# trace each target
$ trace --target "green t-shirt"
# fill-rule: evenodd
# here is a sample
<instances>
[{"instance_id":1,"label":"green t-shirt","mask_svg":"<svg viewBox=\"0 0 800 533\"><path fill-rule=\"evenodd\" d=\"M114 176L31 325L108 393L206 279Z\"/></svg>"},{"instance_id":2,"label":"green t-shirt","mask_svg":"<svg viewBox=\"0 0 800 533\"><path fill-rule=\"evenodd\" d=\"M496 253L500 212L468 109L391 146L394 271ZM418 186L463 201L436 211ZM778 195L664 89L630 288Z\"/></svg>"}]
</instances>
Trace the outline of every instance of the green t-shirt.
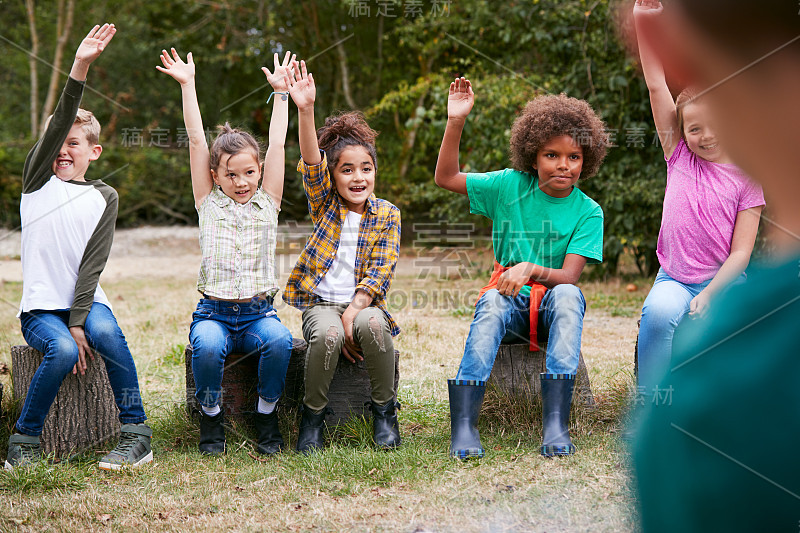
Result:
<instances>
[{"instance_id":1,"label":"green t-shirt","mask_svg":"<svg viewBox=\"0 0 800 533\"><path fill-rule=\"evenodd\" d=\"M761 267L750 271L746 283L732 287L711 304L707 320L684 319L676 331L671 369L658 386L658 402L648 398L633 453L644 532L741 531L798 531L800 520L800 462L796 449L800 438L800 412L797 386L800 376L800 256L777 267Z\"/></svg>"},{"instance_id":2,"label":"green t-shirt","mask_svg":"<svg viewBox=\"0 0 800 533\"><path fill-rule=\"evenodd\" d=\"M586 257L589 264L600 263L602 259L603 227L603 212L598 204L575 187L566 198L555 198L540 190L537 176L511 169L485 173L468 173L466 181L471 213L487 216L493 221L492 236L495 258L503 266L512 266L521 262L529 262L548 268L561 269L566 254L576 254ZM530 288L526 286L519 292L526 295L530 294Z\"/></svg>"}]
</instances>

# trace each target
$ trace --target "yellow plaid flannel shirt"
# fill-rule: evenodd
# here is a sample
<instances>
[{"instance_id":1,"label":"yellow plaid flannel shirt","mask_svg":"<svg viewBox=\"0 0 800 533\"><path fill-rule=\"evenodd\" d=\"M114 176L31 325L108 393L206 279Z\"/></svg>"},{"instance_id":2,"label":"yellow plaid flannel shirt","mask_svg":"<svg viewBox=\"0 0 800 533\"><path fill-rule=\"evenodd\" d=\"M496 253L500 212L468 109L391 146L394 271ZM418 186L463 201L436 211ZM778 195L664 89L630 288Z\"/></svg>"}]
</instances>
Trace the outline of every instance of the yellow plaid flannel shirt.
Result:
<instances>
[{"instance_id":1,"label":"yellow plaid flannel shirt","mask_svg":"<svg viewBox=\"0 0 800 533\"><path fill-rule=\"evenodd\" d=\"M288 280L283 296L285 303L302 310L322 300L313 292L334 261L339 245L342 226L348 210L335 188L328 167L325 152L321 150L322 161L315 165L308 165L301 159L296 169L303 175L304 187L314 228ZM392 281L399 254L401 221L399 209L388 201L376 198L373 193L368 199L366 208L360 224L355 268L356 290L362 290L373 298L372 305L382 310L386 316L392 335L396 336L401 331L386 307L386 296Z\"/></svg>"}]
</instances>

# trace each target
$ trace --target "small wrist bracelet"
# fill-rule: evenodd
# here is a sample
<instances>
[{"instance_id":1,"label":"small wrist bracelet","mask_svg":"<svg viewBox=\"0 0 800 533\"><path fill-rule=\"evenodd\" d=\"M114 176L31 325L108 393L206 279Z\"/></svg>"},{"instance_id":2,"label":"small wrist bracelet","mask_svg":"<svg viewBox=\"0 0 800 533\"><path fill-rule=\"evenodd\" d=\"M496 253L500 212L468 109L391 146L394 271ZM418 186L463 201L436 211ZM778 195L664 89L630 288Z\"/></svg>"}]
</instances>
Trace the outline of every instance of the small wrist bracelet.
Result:
<instances>
[{"instance_id":1,"label":"small wrist bracelet","mask_svg":"<svg viewBox=\"0 0 800 533\"><path fill-rule=\"evenodd\" d=\"M273 95L280 94L281 96L281 100L285 101L288 100L288 91L285 92L275 91L270 94L270 95L267 101L265 102L268 104L272 98Z\"/></svg>"}]
</instances>

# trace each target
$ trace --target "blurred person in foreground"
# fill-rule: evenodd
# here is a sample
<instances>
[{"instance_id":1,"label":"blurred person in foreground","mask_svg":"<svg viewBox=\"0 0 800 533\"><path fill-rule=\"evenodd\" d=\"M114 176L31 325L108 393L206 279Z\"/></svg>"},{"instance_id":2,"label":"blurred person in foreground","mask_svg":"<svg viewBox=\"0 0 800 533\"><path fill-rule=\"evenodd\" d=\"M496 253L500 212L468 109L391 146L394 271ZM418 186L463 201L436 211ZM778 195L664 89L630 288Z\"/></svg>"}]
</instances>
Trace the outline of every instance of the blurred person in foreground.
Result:
<instances>
[{"instance_id":1,"label":"blurred person in foreground","mask_svg":"<svg viewBox=\"0 0 800 533\"><path fill-rule=\"evenodd\" d=\"M663 17L637 22L637 29L659 56L667 75L677 82L703 87L712 97L709 101L719 134L736 163L763 186L769 210L765 220L776 255L750 271L749 279L711 303L707 319L684 321L676 332L671 368L660 384L664 401L650 404L633 451L643 531L797 531L800 523L800 459L787 448L800 438L800 412L794 387L800 373L800 333L800 182L800 16L797 3L786 0L673 0L665 8Z\"/></svg>"}]
</instances>

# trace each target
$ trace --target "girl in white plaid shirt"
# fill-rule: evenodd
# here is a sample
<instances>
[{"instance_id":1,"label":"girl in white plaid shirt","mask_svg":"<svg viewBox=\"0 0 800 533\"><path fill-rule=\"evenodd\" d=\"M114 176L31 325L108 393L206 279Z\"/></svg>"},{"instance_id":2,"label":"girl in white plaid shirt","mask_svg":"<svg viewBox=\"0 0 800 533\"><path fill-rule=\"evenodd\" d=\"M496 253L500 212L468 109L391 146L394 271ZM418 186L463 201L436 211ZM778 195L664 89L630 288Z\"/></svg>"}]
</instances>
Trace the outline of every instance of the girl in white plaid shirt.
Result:
<instances>
[{"instance_id":1,"label":"girl in white plaid shirt","mask_svg":"<svg viewBox=\"0 0 800 533\"><path fill-rule=\"evenodd\" d=\"M284 179L284 145L288 122L288 98L284 74L294 60L288 51L282 63L274 55L274 71L262 68L276 95L269 134L269 144L263 166L263 183L258 143L251 134L223 125L209 152L195 89L195 66L190 52L185 63L173 48L170 54L163 50L160 58L163 66L156 69L171 76L181 84L185 125L189 138L191 176L195 205L199 215L202 261L197 288L203 295L194 313L190 331L190 341L193 349L192 368L196 385L196 398L201 407L199 451L205 454L220 454L225 452L224 412L220 406L222 377L226 358L229 353L258 354L258 399L254 421L258 434L257 452L269 455L279 452L284 444L279 428L275 408L283 389L292 346L292 334L279 320L272 304L278 289L275 262L276 232Z\"/></svg>"}]
</instances>

